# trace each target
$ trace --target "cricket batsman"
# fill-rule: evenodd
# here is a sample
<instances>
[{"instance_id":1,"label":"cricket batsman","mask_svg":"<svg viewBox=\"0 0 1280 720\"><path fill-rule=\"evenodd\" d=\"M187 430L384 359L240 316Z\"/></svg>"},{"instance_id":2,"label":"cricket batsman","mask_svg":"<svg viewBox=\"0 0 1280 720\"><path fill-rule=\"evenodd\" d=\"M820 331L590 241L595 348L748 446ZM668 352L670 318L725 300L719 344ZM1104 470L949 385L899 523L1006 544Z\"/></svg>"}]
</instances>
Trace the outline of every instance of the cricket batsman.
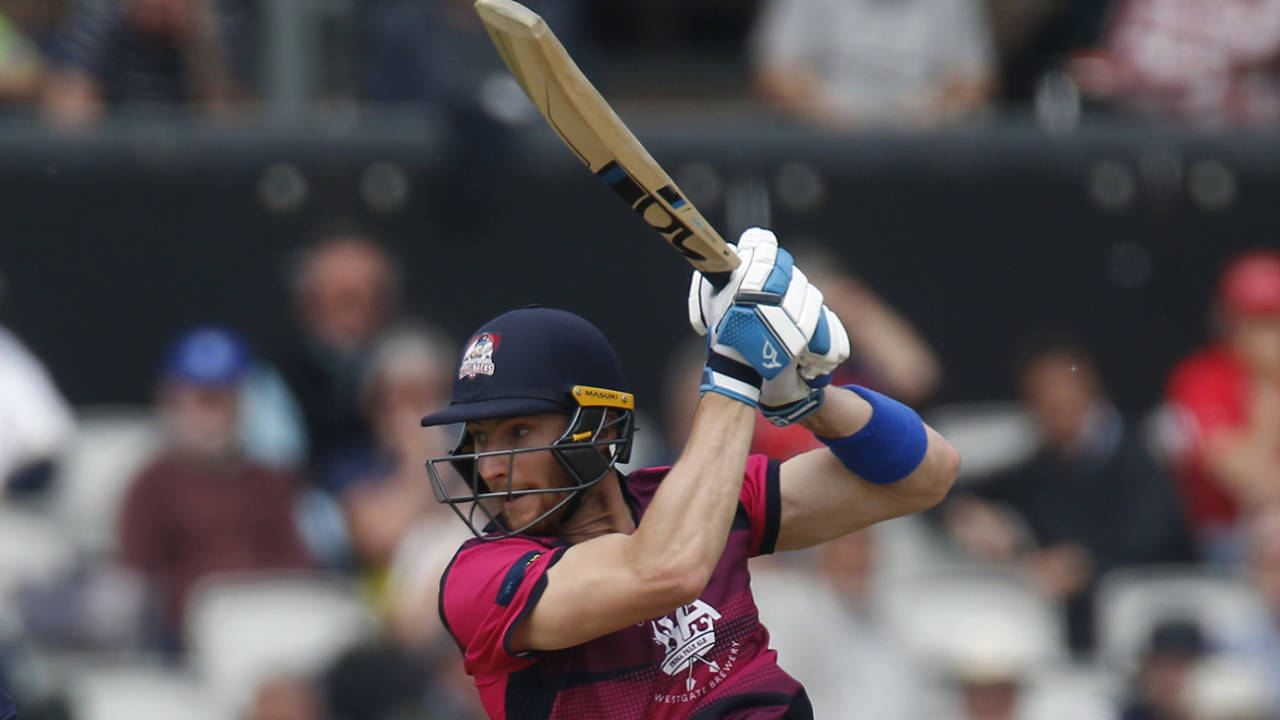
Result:
<instances>
[{"instance_id":1,"label":"cricket batsman","mask_svg":"<svg viewBox=\"0 0 1280 720\"><path fill-rule=\"evenodd\" d=\"M689 296L690 323L707 338L707 362L691 434L674 466L619 473L631 450L635 401L609 340L586 320L564 311L533 307L507 312L482 325L464 349L449 407L424 417L423 426L465 423L458 447L448 456L428 459L427 466L438 500L450 504L477 536L462 545L441 580L440 616L461 650L487 713L495 720L598 720L613 719L766 720L814 717L802 685L779 667L752 599L747 559L758 555L813 546L889 518L928 509L945 497L960 467L953 448L906 406L862 387L829 387L829 375L850 352L844 328L771 232L754 227L743 234L735 249L740 266L715 285L695 272ZM776 424L801 423L826 446L781 463L747 453L757 410ZM455 493L444 470L457 468L468 488Z\"/></svg>"}]
</instances>

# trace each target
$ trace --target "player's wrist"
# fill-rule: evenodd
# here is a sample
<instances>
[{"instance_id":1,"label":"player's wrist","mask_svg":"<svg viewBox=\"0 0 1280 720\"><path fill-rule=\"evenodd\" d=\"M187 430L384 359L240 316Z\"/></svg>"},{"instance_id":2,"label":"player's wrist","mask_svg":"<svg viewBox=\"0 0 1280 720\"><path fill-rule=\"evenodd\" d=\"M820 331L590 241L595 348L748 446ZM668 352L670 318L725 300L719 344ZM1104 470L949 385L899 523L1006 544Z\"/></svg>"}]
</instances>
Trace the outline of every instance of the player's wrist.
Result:
<instances>
[{"instance_id":1,"label":"player's wrist","mask_svg":"<svg viewBox=\"0 0 1280 720\"><path fill-rule=\"evenodd\" d=\"M802 385L803 393L785 402L767 401L762 397L760 404L760 410L765 419L777 427L785 427L801 421L815 414L823 407L825 400L825 381L829 381L829 376L823 376L821 385L814 387Z\"/></svg>"},{"instance_id":2,"label":"player's wrist","mask_svg":"<svg viewBox=\"0 0 1280 720\"><path fill-rule=\"evenodd\" d=\"M700 389L702 393L712 392L721 394L753 407L758 407L763 379L751 366L715 352L710 352L704 371Z\"/></svg>"},{"instance_id":3,"label":"player's wrist","mask_svg":"<svg viewBox=\"0 0 1280 720\"><path fill-rule=\"evenodd\" d=\"M855 385L843 386L860 397L871 407L870 417L860 429L847 436L829 437L815 432L815 437L826 446L846 468L868 482L882 485L894 483L907 477L920 465L927 451L928 437L924 423L916 412L904 404L874 391Z\"/></svg>"},{"instance_id":4,"label":"player's wrist","mask_svg":"<svg viewBox=\"0 0 1280 720\"><path fill-rule=\"evenodd\" d=\"M830 383L830 374L822 375L812 380L807 380L802 377L798 367L791 367L781 375L771 380L766 381L762 388L760 407L763 417L773 425L783 427L793 424L811 416L822 408L825 400L825 387Z\"/></svg>"}]
</instances>

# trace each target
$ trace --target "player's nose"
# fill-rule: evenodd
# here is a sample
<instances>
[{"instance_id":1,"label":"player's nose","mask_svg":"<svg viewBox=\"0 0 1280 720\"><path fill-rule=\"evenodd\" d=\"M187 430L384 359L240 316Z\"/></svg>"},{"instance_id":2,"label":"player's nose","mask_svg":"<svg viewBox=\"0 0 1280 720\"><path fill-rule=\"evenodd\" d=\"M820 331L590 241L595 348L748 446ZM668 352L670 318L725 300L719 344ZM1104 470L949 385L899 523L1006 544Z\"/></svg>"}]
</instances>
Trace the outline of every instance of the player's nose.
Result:
<instances>
[{"instance_id":1,"label":"player's nose","mask_svg":"<svg viewBox=\"0 0 1280 720\"><path fill-rule=\"evenodd\" d=\"M504 453L496 455L485 455L477 458L477 470L488 487L495 491L506 491L510 472L511 455Z\"/></svg>"}]
</instances>

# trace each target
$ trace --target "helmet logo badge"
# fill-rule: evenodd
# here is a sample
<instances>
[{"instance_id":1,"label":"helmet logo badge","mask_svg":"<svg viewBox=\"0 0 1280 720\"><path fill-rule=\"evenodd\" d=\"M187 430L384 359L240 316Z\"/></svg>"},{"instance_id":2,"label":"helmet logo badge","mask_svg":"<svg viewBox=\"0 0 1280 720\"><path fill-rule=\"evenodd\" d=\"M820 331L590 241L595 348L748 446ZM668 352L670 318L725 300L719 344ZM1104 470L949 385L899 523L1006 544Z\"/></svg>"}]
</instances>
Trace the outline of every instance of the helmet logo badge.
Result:
<instances>
[{"instance_id":1,"label":"helmet logo badge","mask_svg":"<svg viewBox=\"0 0 1280 720\"><path fill-rule=\"evenodd\" d=\"M495 371L495 364L493 360L493 353L499 345L501 336L496 333L482 333L471 339L463 356L458 373L458 378L474 379L478 375L493 375Z\"/></svg>"}]
</instances>

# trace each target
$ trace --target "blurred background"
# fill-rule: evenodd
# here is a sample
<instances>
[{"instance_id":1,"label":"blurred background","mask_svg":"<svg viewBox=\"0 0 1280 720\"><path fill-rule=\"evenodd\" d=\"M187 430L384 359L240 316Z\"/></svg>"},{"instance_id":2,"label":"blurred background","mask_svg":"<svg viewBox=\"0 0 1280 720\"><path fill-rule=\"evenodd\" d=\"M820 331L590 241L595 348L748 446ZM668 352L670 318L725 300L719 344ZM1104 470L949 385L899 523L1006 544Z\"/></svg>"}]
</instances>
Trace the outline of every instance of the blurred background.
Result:
<instances>
[{"instance_id":1,"label":"blurred background","mask_svg":"<svg viewBox=\"0 0 1280 720\"><path fill-rule=\"evenodd\" d=\"M0 190L6 198L0 254L0 676L27 719L465 720L482 716L456 650L436 619L437 580L466 529L433 499L421 461L452 447L452 433L420 430L417 417L446 402L454 360L466 333L497 312L532 302L574 309L615 340L640 403L636 466L665 462L678 453L695 398L700 352L683 319L687 268L560 144L506 73L466 0L0 0ZM774 227L847 324L855 350L840 379L877 387L915 406L960 449L966 464L953 496L933 512L884 524L818 550L758 560L753 585L783 667L803 680L821 718L1019 720L1273 720L1280 716L1280 219L1280 2L1272 0L662 0L531 2L642 141L727 238L754 224ZM755 449L782 459L813 446L810 437L761 425Z\"/></svg>"}]
</instances>

